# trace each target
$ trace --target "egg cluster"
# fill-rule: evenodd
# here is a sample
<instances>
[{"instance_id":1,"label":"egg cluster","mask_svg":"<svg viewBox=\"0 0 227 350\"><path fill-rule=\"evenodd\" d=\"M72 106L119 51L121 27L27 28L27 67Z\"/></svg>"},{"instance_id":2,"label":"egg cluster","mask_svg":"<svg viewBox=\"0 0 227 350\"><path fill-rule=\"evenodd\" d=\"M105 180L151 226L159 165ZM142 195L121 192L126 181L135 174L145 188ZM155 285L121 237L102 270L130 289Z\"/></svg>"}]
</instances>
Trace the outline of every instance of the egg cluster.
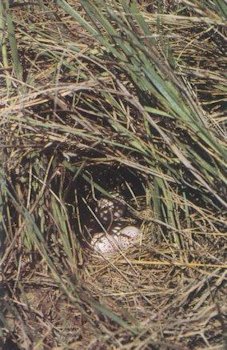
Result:
<instances>
[{"instance_id":1,"label":"egg cluster","mask_svg":"<svg viewBox=\"0 0 227 350\"><path fill-rule=\"evenodd\" d=\"M94 250L103 254L110 254L120 249L125 249L133 242L140 232L138 228L140 225L141 220L133 214L133 209L138 207L141 211L141 198L144 198L144 183L145 179L128 167L113 166L101 164L87 167L83 174L77 178L75 183L76 191L77 212L76 217L77 232L83 246L92 248Z\"/></svg>"},{"instance_id":2,"label":"egg cluster","mask_svg":"<svg viewBox=\"0 0 227 350\"><path fill-rule=\"evenodd\" d=\"M109 255L118 251L126 248L132 244L136 237L140 234L140 230L136 226L127 225L127 222L124 217L127 211L127 206L123 198L117 194L113 194L112 199L104 196L98 200L93 203L95 203L93 223L96 221L96 226L98 222L101 229L94 233L90 244L95 251L102 254L108 254Z\"/></svg>"}]
</instances>

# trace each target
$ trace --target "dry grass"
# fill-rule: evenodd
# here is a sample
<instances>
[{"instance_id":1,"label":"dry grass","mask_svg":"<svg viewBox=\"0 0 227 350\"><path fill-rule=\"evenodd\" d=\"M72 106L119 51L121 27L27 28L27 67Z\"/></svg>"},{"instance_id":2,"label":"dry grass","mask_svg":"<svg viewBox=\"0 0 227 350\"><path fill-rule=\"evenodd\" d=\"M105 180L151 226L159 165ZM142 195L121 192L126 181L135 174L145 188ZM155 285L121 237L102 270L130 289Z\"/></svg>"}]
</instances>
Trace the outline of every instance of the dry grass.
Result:
<instances>
[{"instance_id":1,"label":"dry grass","mask_svg":"<svg viewBox=\"0 0 227 350\"><path fill-rule=\"evenodd\" d=\"M207 0L205 6L199 1L142 1L138 3L139 13L134 2L130 7L125 1L81 1L39 2L33 5L15 6L7 10L7 0L0 4L1 51L2 59L0 70L1 155L2 159L0 208L2 217L1 224L1 315L0 345L4 349L75 349L223 349L226 344L226 265L225 254L226 232L226 85L224 47L226 36L225 16L226 6L224 2ZM105 259L100 258L82 244L80 225L84 225L82 200L92 190L109 193L109 176L113 182L116 174L120 174L126 182L130 180L129 191L132 195L129 204L133 209L134 220L140 225L142 234L136 243L126 251Z\"/></svg>"}]
</instances>

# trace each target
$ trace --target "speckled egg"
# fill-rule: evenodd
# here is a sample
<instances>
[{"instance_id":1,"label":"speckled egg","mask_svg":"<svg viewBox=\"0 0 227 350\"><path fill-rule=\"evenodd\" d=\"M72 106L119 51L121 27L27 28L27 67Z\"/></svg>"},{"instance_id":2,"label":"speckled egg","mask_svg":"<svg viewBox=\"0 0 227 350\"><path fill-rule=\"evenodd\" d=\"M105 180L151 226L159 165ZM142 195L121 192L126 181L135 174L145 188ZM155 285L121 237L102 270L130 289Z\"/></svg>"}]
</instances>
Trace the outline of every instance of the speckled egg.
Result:
<instances>
[{"instance_id":1,"label":"speckled egg","mask_svg":"<svg viewBox=\"0 0 227 350\"><path fill-rule=\"evenodd\" d=\"M114 221L119 219L124 216L126 209L126 205L119 200L119 198L113 198L111 199L106 197L102 197L95 203L96 205L95 210L94 210L96 215L99 220L104 226L105 228L110 226Z\"/></svg>"},{"instance_id":2,"label":"speckled egg","mask_svg":"<svg viewBox=\"0 0 227 350\"><path fill-rule=\"evenodd\" d=\"M131 246L139 236L141 232L138 227L132 226L126 226L126 227L122 229L117 233L119 234L111 234L99 233L97 234L92 238L91 245L95 252L99 253L102 255L109 256L119 251L120 250L125 249Z\"/></svg>"}]
</instances>

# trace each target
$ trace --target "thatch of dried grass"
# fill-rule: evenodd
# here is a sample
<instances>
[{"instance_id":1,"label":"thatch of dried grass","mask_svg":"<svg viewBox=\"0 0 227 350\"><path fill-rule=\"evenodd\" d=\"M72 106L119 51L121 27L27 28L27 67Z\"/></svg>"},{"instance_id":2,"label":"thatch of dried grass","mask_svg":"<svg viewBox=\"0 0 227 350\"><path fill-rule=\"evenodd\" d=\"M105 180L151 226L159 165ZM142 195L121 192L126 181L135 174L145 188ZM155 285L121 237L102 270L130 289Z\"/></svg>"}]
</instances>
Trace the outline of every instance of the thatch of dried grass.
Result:
<instances>
[{"instance_id":1,"label":"thatch of dried grass","mask_svg":"<svg viewBox=\"0 0 227 350\"><path fill-rule=\"evenodd\" d=\"M155 1L151 4L145 1L138 4L134 1L67 1L46 2L9 7L6 0L0 3L1 52L2 60L0 81L1 147L1 267L2 271L1 296L1 326L2 346L13 344L23 349L222 349L225 339L224 316L226 312L224 287L226 279L225 243L226 221L226 164L225 113L226 91L225 62L223 47L226 37L226 5L224 1ZM79 219L78 204L68 200L67 191L81 191L74 184L80 178L89 183L89 171L101 167L115 169L130 169L144 185L142 208L132 208L140 221L142 235L139 242L125 252L103 260L82 248L74 218ZM91 185L103 192L107 191L92 180Z\"/></svg>"}]
</instances>

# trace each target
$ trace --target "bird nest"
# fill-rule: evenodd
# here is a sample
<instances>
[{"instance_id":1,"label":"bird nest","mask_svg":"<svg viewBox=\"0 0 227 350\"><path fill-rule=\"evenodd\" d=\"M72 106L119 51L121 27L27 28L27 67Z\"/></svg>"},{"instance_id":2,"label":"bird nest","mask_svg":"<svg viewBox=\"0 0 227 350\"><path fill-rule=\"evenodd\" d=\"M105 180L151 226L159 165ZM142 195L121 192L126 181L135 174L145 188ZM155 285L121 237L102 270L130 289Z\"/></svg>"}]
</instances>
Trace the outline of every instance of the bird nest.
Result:
<instances>
[{"instance_id":1,"label":"bird nest","mask_svg":"<svg viewBox=\"0 0 227 350\"><path fill-rule=\"evenodd\" d=\"M147 179L131 169L121 166L100 164L98 165L94 164L93 166L86 167L78 176L70 181L65 196L65 202L74 219L73 224L77 236L83 247L92 249L102 255L109 255L133 244L134 240L139 237L140 231L141 220L132 213L142 210L146 205L146 188L145 183Z\"/></svg>"}]
</instances>

